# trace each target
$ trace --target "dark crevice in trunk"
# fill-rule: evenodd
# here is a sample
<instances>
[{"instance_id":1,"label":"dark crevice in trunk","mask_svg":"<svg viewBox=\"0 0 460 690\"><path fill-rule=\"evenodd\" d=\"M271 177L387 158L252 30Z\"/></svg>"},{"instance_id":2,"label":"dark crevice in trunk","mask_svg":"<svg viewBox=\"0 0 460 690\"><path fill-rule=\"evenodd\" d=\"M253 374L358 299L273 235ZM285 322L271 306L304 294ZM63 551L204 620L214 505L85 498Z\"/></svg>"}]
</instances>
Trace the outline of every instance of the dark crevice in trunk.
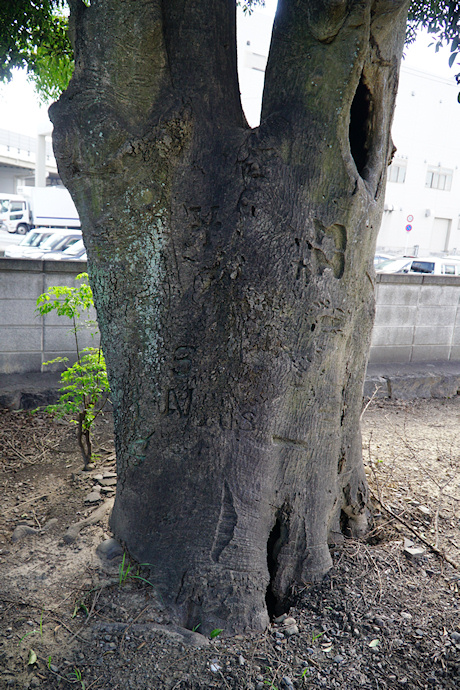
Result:
<instances>
[{"instance_id":1,"label":"dark crevice in trunk","mask_svg":"<svg viewBox=\"0 0 460 690\"><path fill-rule=\"evenodd\" d=\"M350 115L349 136L350 150L360 176L365 179L366 175L366 169L369 159L369 154L371 146L372 124L372 95L362 76L361 78L351 106Z\"/></svg>"},{"instance_id":2,"label":"dark crevice in trunk","mask_svg":"<svg viewBox=\"0 0 460 690\"><path fill-rule=\"evenodd\" d=\"M352 532L350 526L350 519L346 512L343 510L341 510L340 519L340 530L343 535L348 538L352 537Z\"/></svg>"},{"instance_id":3,"label":"dark crevice in trunk","mask_svg":"<svg viewBox=\"0 0 460 690\"><path fill-rule=\"evenodd\" d=\"M266 596L266 602L268 613L271 618L281 615L289 610L289 604L285 596L280 597L279 593L275 591L274 583L278 567L278 558L281 548L288 540L288 526L280 510L267 542L267 563L270 579L267 589Z\"/></svg>"}]
</instances>

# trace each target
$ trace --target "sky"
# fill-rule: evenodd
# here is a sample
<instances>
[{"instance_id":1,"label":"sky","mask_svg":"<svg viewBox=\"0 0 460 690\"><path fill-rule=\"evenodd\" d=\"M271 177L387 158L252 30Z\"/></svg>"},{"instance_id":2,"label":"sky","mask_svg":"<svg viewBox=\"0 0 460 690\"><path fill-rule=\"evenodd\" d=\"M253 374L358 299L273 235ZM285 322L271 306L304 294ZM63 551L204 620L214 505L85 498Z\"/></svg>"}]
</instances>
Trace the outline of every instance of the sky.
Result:
<instances>
[{"instance_id":1,"label":"sky","mask_svg":"<svg viewBox=\"0 0 460 690\"><path fill-rule=\"evenodd\" d=\"M6 129L31 136L35 135L38 129L48 122L47 107L40 104L33 87L27 80L26 72L17 70L11 83L7 85L0 85L0 129ZM433 47L427 47L434 40L428 34L421 34L414 44L405 49L405 58L402 65L454 81L454 74L460 70L460 66L449 68L448 63L450 52L448 46L436 53ZM261 14L273 16L276 8L276 0L266 0L266 8L259 8L250 16L244 17L241 11L239 15L239 21L250 23L252 31L257 31L257 14ZM244 84L240 87L244 89Z\"/></svg>"}]
</instances>

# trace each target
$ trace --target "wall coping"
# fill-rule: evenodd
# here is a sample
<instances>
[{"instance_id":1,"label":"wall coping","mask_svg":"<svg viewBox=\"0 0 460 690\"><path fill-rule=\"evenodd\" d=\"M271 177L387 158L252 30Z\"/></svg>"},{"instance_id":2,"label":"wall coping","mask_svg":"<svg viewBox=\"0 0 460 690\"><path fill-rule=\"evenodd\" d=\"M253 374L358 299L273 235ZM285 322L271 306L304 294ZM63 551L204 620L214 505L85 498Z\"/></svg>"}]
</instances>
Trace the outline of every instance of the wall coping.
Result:
<instances>
[{"instance_id":1,"label":"wall coping","mask_svg":"<svg viewBox=\"0 0 460 690\"><path fill-rule=\"evenodd\" d=\"M434 275L411 274L397 273L376 273L376 284L389 284L436 285L449 285L460 286L460 276Z\"/></svg>"},{"instance_id":2,"label":"wall coping","mask_svg":"<svg viewBox=\"0 0 460 690\"><path fill-rule=\"evenodd\" d=\"M7 271L28 271L32 273L80 273L86 271L87 265L87 261L59 261L27 259L17 259L5 257L0 257L0 272Z\"/></svg>"}]
</instances>

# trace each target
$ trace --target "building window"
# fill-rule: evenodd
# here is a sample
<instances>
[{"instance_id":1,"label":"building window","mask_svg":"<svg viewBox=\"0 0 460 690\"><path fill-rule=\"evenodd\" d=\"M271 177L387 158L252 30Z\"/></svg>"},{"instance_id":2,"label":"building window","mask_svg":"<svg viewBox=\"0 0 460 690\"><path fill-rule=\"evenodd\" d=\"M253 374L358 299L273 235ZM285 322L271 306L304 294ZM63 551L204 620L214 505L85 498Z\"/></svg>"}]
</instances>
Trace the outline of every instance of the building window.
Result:
<instances>
[{"instance_id":1,"label":"building window","mask_svg":"<svg viewBox=\"0 0 460 690\"><path fill-rule=\"evenodd\" d=\"M453 171L448 169L443 169L439 167L430 167L427 171L426 182L425 187L440 190L449 191L451 190Z\"/></svg>"},{"instance_id":2,"label":"building window","mask_svg":"<svg viewBox=\"0 0 460 690\"><path fill-rule=\"evenodd\" d=\"M404 183L405 181L407 165L407 161L400 160L396 160L389 166L388 176L388 180L391 182Z\"/></svg>"}]
</instances>

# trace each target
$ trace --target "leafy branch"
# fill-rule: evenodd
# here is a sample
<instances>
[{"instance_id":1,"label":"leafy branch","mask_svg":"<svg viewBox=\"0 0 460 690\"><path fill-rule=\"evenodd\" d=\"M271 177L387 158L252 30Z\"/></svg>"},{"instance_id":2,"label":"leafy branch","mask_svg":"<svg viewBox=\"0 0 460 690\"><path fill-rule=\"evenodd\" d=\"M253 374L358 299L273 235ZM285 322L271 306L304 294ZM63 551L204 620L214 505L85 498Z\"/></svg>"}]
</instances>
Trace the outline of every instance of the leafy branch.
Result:
<instances>
[{"instance_id":1,"label":"leafy branch","mask_svg":"<svg viewBox=\"0 0 460 690\"><path fill-rule=\"evenodd\" d=\"M77 440L86 470L94 458L91 433L95 420L102 413L110 392L104 357L101 348L87 347L81 350L79 343L78 334L82 327L95 326L94 321L88 320L81 326L79 322L82 312L87 311L94 306L92 291L87 281L88 276L85 272L77 276L77 280L82 281L79 287L53 286L37 298L37 312L43 316L54 310L58 316L64 316L71 319L77 354L77 361L62 372L59 402L45 406L44 411L61 418L69 417L71 422L77 424ZM68 358L58 357L44 363L44 366L59 363L67 364Z\"/></svg>"}]
</instances>

